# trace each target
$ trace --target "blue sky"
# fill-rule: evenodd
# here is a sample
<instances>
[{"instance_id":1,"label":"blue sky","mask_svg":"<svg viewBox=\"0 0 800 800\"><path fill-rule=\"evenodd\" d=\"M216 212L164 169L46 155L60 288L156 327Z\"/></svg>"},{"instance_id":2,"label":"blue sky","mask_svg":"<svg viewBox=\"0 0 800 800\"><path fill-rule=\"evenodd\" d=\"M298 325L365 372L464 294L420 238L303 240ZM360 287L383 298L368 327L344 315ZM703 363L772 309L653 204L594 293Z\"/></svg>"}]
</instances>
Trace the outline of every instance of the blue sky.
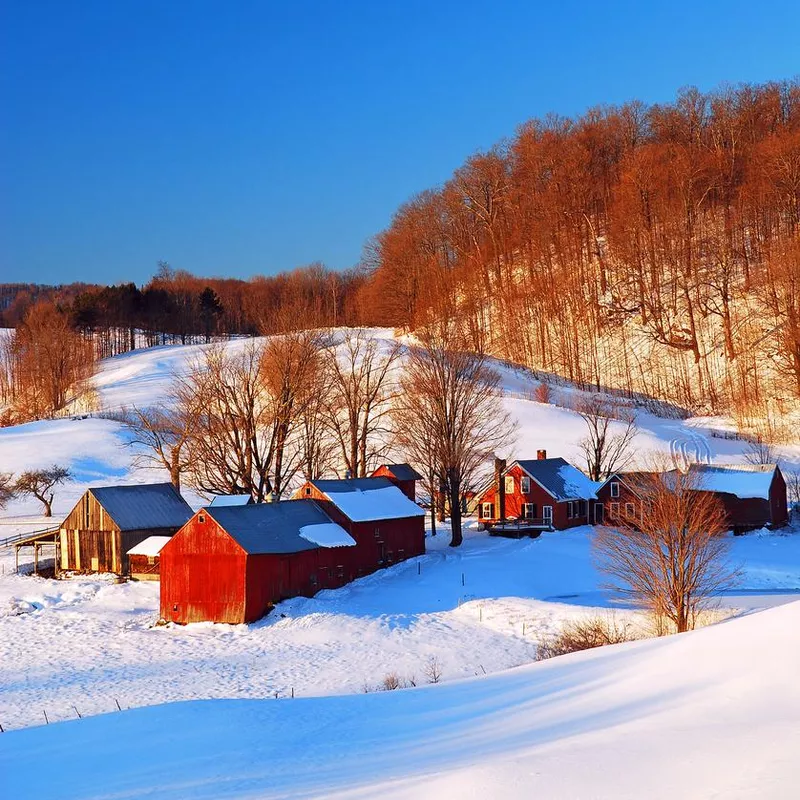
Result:
<instances>
[{"instance_id":1,"label":"blue sky","mask_svg":"<svg viewBox=\"0 0 800 800\"><path fill-rule=\"evenodd\" d=\"M272 273L318 260L338 269L357 263L365 239L387 226L396 207L414 193L443 182L468 155L513 134L520 122L552 112L569 116L601 103L669 101L680 87L692 84L705 91L723 83L760 82L800 75L800 5L796 2L496 2L406 1L274 2L241 0L0 0L0 281L147 281L159 259L200 274L244 277Z\"/></svg>"}]
</instances>

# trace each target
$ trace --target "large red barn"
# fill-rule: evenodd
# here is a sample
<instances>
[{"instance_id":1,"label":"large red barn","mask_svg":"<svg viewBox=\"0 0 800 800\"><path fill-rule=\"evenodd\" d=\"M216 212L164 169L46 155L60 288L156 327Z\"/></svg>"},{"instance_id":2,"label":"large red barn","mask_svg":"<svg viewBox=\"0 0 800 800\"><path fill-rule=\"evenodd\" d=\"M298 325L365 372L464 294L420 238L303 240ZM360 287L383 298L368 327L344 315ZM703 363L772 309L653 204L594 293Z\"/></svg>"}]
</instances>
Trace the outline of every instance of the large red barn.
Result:
<instances>
[{"instance_id":1,"label":"large red barn","mask_svg":"<svg viewBox=\"0 0 800 800\"><path fill-rule=\"evenodd\" d=\"M161 550L161 615L164 620L184 623L207 621L230 623L246 623L259 619L278 601L300 595L312 596L320 589L340 587L352 578L351 564L355 541L312 500L301 500L268 504L210 507L198 511Z\"/></svg>"}]
</instances>

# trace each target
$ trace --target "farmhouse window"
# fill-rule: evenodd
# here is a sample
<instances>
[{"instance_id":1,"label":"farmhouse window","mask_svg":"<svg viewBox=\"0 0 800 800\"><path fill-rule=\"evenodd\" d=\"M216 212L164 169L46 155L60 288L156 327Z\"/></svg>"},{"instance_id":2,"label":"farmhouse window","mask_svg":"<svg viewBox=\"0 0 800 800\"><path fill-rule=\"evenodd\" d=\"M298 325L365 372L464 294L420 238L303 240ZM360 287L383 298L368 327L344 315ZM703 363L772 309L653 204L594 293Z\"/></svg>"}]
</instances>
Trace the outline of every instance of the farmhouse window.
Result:
<instances>
[{"instance_id":1,"label":"farmhouse window","mask_svg":"<svg viewBox=\"0 0 800 800\"><path fill-rule=\"evenodd\" d=\"M613 518L617 518L619 515L619 503L610 503L610 516Z\"/></svg>"},{"instance_id":2,"label":"farmhouse window","mask_svg":"<svg viewBox=\"0 0 800 800\"><path fill-rule=\"evenodd\" d=\"M567 515L569 519L572 519L574 515L573 512L573 508L574 504L573 501L568 501L567 506Z\"/></svg>"},{"instance_id":3,"label":"farmhouse window","mask_svg":"<svg viewBox=\"0 0 800 800\"><path fill-rule=\"evenodd\" d=\"M491 519L493 516L493 503L482 503L482 518L487 519Z\"/></svg>"},{"instance_id":4,"label":"farmhouse window","mask_svg":"<svg viewBox=\"0 0 800 800\"><path fill-rule=\"evenodd\" d=\"M625 503L625 510L626 518L631 519L635 517L635 507L634 503Z\"/></svg>"},{"instance_id":5,"label":"farmhouse window","mask_svg":"<svg viewBox=\"0 0 800 800\"><path fill-rule=\"evenodd\" d=\"M514 480L513 476L505 476L505 494L514 494Z\"/></svg>"},{"instance_id":6,"label":"farmhouse window","mask_svg":"<svg viewBox=\"0 0 800 800\"><path fill-rule=\"evenodd\" d=\"M553 509L552 505L543 505L543 520L547 523L552 523L553 513Z\"/></svg>"},{"instance_id":7,"label":"farmhouse window","mask_svg":"<svg viewBox=\"0 0 800 800\"><path fill-rule=\"evenodd\" d=\"M530 503L523 503L522 508L522 515L524 519L534 519L536 516L536 504Z\"/></svg>"},{"instance_id":8,"label":"farmhouse window","mask_svg":"<svg viewBox=\"0 0 800 800\"><path fill-rule=\"evenodd\" d=\"M615 498L619 497L619 482L611 482L610 487L610 496Z\"/></svg>"},{"instance_id":9,"label":"farmhouse window","mask_svg":"<svg viewBox=\"0 0 800 800\"><path fill-rule=\"evenodd\" d=\"M526 477L521 477L520 482L520 489L521 493L526 494L530 492L530 478L525 476Z\"/></svg>"}]
</instances>

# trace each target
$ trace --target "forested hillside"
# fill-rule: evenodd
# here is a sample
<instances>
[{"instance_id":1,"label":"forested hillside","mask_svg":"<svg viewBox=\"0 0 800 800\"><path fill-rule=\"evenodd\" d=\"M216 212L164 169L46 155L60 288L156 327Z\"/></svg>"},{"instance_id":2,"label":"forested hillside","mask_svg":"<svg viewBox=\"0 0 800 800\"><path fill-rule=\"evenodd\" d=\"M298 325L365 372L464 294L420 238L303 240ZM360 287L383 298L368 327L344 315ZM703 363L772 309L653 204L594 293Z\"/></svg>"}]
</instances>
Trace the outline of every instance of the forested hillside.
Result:
<instances>
[{"instance_id":1,"label":"forested hillside","mask_svg":"<svg viewBox=\"0 0 800 800\"><path fill-rule=\"evenodd\" d=\"M551 118L526 122L510 140L467 160L444 186L418 195L399 210L388 229L375 238L372 248L371 307L380 323L414 327L433 317L459 318L477 348L585 383L645 392L699 410L733 410L743 419L780 413L800 400L800 82L702 92L691 89L681 92L673 104L649 107L635 101L621 107L593 109L578 119Z\"/></svg>"},{"instance_id":2,"label":"forested hillside","mask_svg":"<svg viewBox=\"0 0 800 800\"><path fill-rule=\"evenodd\" d=\"M469 346L586 385L642 393L674 402L696 412L731 412L742 427L763 428L773 437L785 436L778 422L800 406L800 83L796 81L723 89L706 95L688 88L673 103L648 107L638 102L592 110L576 120L552 117L525 123L512 138L468 159L443 186L420 193L397 211L388 228L367 244L362 264L343 274L316 264L280 275L248 279L200 278L163 264L147 286L0 286L0 323L23 330L34 308L50 302L78 334L93 341L98 358L146 344L207 340L214 335L272 333L289 329L367 324L414 330L437 318L457 321ZM14 394L10 363L20 359L7 348L0 395Z\"/></svg>"}]
</instances>

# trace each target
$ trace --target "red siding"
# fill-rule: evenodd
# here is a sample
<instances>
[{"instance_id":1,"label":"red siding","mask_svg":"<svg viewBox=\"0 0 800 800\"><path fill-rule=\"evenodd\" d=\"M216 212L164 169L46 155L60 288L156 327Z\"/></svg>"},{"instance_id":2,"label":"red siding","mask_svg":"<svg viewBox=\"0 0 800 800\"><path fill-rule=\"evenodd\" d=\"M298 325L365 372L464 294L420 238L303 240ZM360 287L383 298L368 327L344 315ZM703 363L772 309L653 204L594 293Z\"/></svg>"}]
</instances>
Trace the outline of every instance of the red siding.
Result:
<instances>
[{"instance_id":1,"label":"red siding","mask_svg":"<svg viewBox=\"0 0 800 800\"><path fill-rule=\"evenodd\" d=\"M505 473L506 477L514 477L514 491L505 495L506 519L515 519L523 517L523 503L531 503L536 505L534 518L543 518L543 506L548 505L553 507L553 527L558 530L562 530L587 524L587 514L577 517L569 518L569 512L568 503L558 501L548 492L544 489L518 465L514 463ZM497 521L498 505L496 486L492 485L480 496L478 510L481 519L491 521ZM491 518L487 518L482 515L482 507L484 503L491 503L493 507L493 513ZM523 493L521 480L524 476L530 479L530 489L527 493ZM588 511L591 503L587 501L586 506Z\"/></svg>"},{"instance_id":2,"label":"red siding","mask_svg":"<svg viewBox=\"0 0 800 800\"><path fill-rule=\"evenodd\" d=\"M591 520L611 526L618 524L623 524L637 526L642 514L642 502L640 497L635 493L622 481L615 481L619 486L619 497L611 497L611 480L602 486L597 492L598 501L593 505L602 507L602 519L598 518L598 512L593 510ZM628 504L633 506L632 515L628 513Z\"/></svg>"},{"instance_id":3,"label":"red siding","mask_svg":"<svg viewBox=\"0 0 800 800\"><path fill-rule=\"evenodd\" d=\"M392 481L409 499L416 502L416 481L412 480L404 481L398 480L386 466L380 466L372 473L372 477L385 477Z\"/></svg>"}]
</instances>

